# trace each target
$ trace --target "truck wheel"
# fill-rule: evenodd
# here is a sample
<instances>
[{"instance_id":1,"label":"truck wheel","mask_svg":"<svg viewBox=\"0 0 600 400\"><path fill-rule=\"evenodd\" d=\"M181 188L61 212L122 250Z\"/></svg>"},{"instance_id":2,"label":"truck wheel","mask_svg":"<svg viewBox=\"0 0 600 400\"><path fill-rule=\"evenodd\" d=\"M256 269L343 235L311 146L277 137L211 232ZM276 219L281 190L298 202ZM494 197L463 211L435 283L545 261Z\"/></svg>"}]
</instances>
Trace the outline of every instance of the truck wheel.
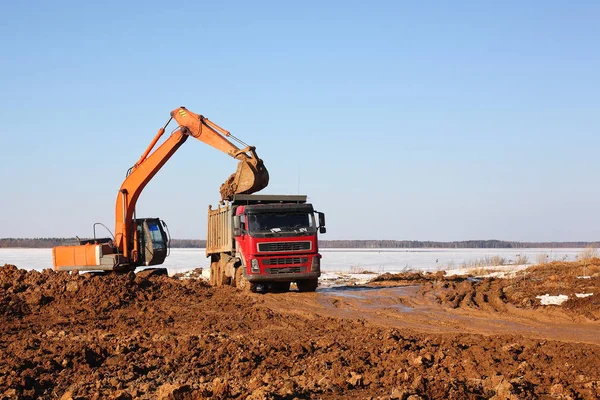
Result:
<instances>
[{"instance_id":1,"label":"truck wheel","mask_svg":"<svg viewBox=\"0 0 600 400\"><path fill-rule=\"evenodd\" d=\"M218 265L218 262L212 262L210 266L210 277L209 282L211 286L217 286Z\"/></svg>"},{"instance_id":2,"label":"truck wheel","mask_svg":"<svg viewBox=\"0 0 600 400\"><path fill-rule=\"evenodd\" d=\"M232 278L231 277L227 277L225 273L225 265L221 265L220 267L220 271L219 275L221 279L221 283L220 286L230 286Z\"/></svg>"},{"instance_id":3,"label":"truck wheel","mask_svg":"<svg viewBox=\"0 0 600 400\"><path fill-rule=\"evenodd\" d=\"M271 291L275 292L276 293L284 293L289 291L291 282L275 282L271 283Z\"/></svg>"},{"instance_id":4,"label":"truck wheel","mask_svg":"<svg viewBox=\"0 0 600 400\"><path fill-rule=\"evenodd\" d=\"M256 290L256 284L249 282L246 278L243 273L243 266L241 266L236 269L235 275L235 279L236 287L241 290L245 292L255 292Z\"/></svg>"},{"instance_id":5,"label":"truck wheel","mask_svg":"<svg viewBox=\"0 0 600 400\"><path fill-rule=\"evenodd\" d=\"M316 278L312 279L300 280L296 282L299 291L302 292L313 292L317 289L318 283L318 279Z\"/></svg>"},{"instance_id":6,"label":"truck wheel","mask_svg":"<svg viewBox=\"0 0 600 400\"><path fill-rule=\"evenodd\" d=\"M220 263L218 263L216 270L217 270L216 279L216 285L220 287L229 285L230 278L225 275L225 270L224 266Z\"/></svg>"}]
</instances>

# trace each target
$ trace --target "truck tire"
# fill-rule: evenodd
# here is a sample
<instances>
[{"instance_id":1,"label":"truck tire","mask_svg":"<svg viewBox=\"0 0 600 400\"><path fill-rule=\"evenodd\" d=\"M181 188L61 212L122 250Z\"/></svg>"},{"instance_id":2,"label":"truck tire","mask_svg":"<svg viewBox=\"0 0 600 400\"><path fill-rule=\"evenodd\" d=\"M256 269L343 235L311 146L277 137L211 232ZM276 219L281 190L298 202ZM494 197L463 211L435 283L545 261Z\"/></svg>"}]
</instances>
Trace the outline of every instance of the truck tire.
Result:
<instances>
[{"instance_id":1,"label":"truck tire","mask_svg":"<svg viewBox=\"0 0 600 400\"><path fill-rule=\"evenodd\" d=\"M300 280L296 282L299 292L314 292L317 288L318 284L318 280L319 279L315 278L314 279L310 279Z\"/></svg>"},{"instance_id":2,"label":"truck tire","mask_svg":"<svg viewBox=\"0 0 600 400\"><path fill-rule=\"evenodd\" d=\"M232 278L226 276L225 271L225 267L222 265L221 264L220 273L219 275L221 279L221 283L220 286L230 286Z\"/></svg>"},{"instance_id":3,"label":"truck tire","mask_svg":"<svg viewBox=\"0 0 600 400\"><path fill-rule=\"evenodd\" d=\"M211 262L210 273L210 278L209 282L211 286L217 287L226 286L230 284L230 278L225 276L225 271L222 265L219 261Z\"/></svg>"},{"instance_id":4,"label":"truck tire","mask_svg":"<svg viewBox=\"0 0 600 400\"><path fill-rule=\"evenodd\" d=\"M221 287L223 284L223 277L220 263L217 263L215 270L216 270L215 279L215 283L217 287Z\"/></svg>"},{"instance_id":5,"label":"truck tire","mask_svg":"<svg viewBox=\"0 0 600 400\"><path fill-rule=\"evenodd\" d=\"M277 293L284 293L289 291L291 282L274 282L272 283L271 284L271 291Z\"/></svg>"},{"instance_id":6,"label":"truck tire","mask_svg":"<svg viewBox=\"0 0 600 400\"><path fill-rule=\"evenodd\" d=\"M210 266L210 276L209 281L210 285L214 287L217 286L218 265L218 262L212 262Z\"/></svg>"},{"instance_id":7,"label":"truck tire","mask_svg":"<svg viewBox=\"0 0 600 400\"><path fill-rule=\"evenodd\" d=\"M241 266L236 269L235 278L236 287L241 290L245 292L255 292L256 290L256 284L251 282L247 280L243 273L243 266Z\"/></svg>"},{"instance_id":8,"label":"truck tire","mask_svg":"<svg viewBox=\"0 0 600 400\"><path fill-rule=\"evenodd\" d=\"M220 262L219 264L218 262L215 268L215 286L219 287L222 286L223 279L222 274Z\"/></svg>"}]
</instances>

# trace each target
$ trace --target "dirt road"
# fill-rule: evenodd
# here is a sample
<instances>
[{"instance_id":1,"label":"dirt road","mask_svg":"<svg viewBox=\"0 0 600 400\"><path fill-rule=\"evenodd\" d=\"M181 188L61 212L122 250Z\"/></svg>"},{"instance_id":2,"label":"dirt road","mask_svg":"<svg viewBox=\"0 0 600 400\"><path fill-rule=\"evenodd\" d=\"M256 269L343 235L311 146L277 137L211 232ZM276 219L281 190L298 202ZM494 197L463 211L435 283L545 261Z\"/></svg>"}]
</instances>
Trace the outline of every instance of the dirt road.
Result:
<instances>
[{"instance_id":1,"label":"dirt road","mask_svg":"<svg viewBox=\"0 0 600 400\"><path fill-rule=\"evenodd\" d=\"M559 306L528 308L518 307L512 304L502 302L499 298L489 301L482 306L474 302L457 306L441 303L435 291L429 285L414 284L395 286L346 286L323 289L314 294L290 293L284 296L277 294L266 294L264 304L269 307L300 315L317 313L323 316L367 321L372 324L384 327L404 328L433 333L445 333L449 332L483 334L517 334L536 339L543 339L600 344L600 321L594 320L584 317L574 317ZM437 282L434 286L443 283Z\"/></svg>"},{"instance_id":2,"label":"dirt road","mask_svg":"<svg viewBox=\"0 0 600 400\"><path fill-rule=\"evenodd\" d=\"M596 398L600 397L599 282L600 259L584 266L590 278L578 278L578 266L547 266L530 272L527 279L472 279L419 275L385 276L367 288L329 288L313 294L245 294L230 288L211 288L199 280L180 280L146 273L102 276L20 270L10 265L0 269L0 398L111 398L118 399L141 398L186 399L209 398L271 399L316 398L456 399L473 398ZM569 295L569 300L560 306L541 306L535 296L546 293ZM595 293L580 299L576 294Z\"/></svg>"}]
</instances>

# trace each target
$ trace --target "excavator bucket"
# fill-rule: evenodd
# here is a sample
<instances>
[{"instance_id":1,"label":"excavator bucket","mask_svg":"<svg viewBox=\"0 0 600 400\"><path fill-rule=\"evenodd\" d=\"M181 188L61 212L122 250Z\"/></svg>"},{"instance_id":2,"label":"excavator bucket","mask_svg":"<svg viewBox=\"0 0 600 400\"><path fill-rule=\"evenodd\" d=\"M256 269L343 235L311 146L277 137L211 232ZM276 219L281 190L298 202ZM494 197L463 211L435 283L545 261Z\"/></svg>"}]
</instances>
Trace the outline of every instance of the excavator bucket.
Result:
<instances>
[{"instance_id":1,"label":"excavator bucket","mask_svg":"<svg viewBox=\"0 0 600 400\"><path fill-rule=\"evenodd\" d=\"M220 187L220 193L223 201L228 200L232 200L235 194L251 194L259 191L263 189L268 185L269 179L269 174L261 159L257 157L255 152L251 151L253 158L242 153L236 172L229 177Z\"/></svg>"},{"instance_id":2,"label":"excavator bucket","mask_svg":"<svg viewBox=\"0 0 600 400\"><path fill-rule=\"evenodd\" d=\"M237 170L220 186L220 193L223 201L233 199L234 194L251 194L261 190L267 186L269 181L269 175L262 161L257 155L253 146L248 145L205 117L191 112L184 107L180 107L172 112L170 116L176 120L183 134L192 136L201 141L239 160ZM247 147L240 149L228 140L233 140Z\"/></svg>"}]
</instances>

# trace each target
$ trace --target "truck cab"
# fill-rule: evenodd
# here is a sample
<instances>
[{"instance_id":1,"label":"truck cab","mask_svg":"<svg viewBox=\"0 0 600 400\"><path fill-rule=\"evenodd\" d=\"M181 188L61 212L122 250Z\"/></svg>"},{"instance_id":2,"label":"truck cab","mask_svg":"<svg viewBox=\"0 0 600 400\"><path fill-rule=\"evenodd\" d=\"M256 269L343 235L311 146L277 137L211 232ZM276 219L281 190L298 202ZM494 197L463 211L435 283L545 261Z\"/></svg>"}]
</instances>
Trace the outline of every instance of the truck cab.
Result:
<instances>
[{"instance_id":1,"label":"truck cab","mask_svg":"<svg viewBox=\"0 0 600 400\"><path fill-rule=\"evenodd\" d=\"M306 202L306 196L274 195L236 195L234 199L223 208L209 211L209 226L207 242L207 256L211 256L211 276L213 272L221 278L212 280L215 285L230 283L243 288L247 286L251 291L269 290L284 291L288 290L291 282L295 282L300 291L315 291L318 284L321 256L318 249L318 234L326 231L324 214L315 211L312 205ZM229 240L229 232L231 232L231 247L224 246ZM230 220L231 227L226 226Z\"/></svg>"}]
</instances>

